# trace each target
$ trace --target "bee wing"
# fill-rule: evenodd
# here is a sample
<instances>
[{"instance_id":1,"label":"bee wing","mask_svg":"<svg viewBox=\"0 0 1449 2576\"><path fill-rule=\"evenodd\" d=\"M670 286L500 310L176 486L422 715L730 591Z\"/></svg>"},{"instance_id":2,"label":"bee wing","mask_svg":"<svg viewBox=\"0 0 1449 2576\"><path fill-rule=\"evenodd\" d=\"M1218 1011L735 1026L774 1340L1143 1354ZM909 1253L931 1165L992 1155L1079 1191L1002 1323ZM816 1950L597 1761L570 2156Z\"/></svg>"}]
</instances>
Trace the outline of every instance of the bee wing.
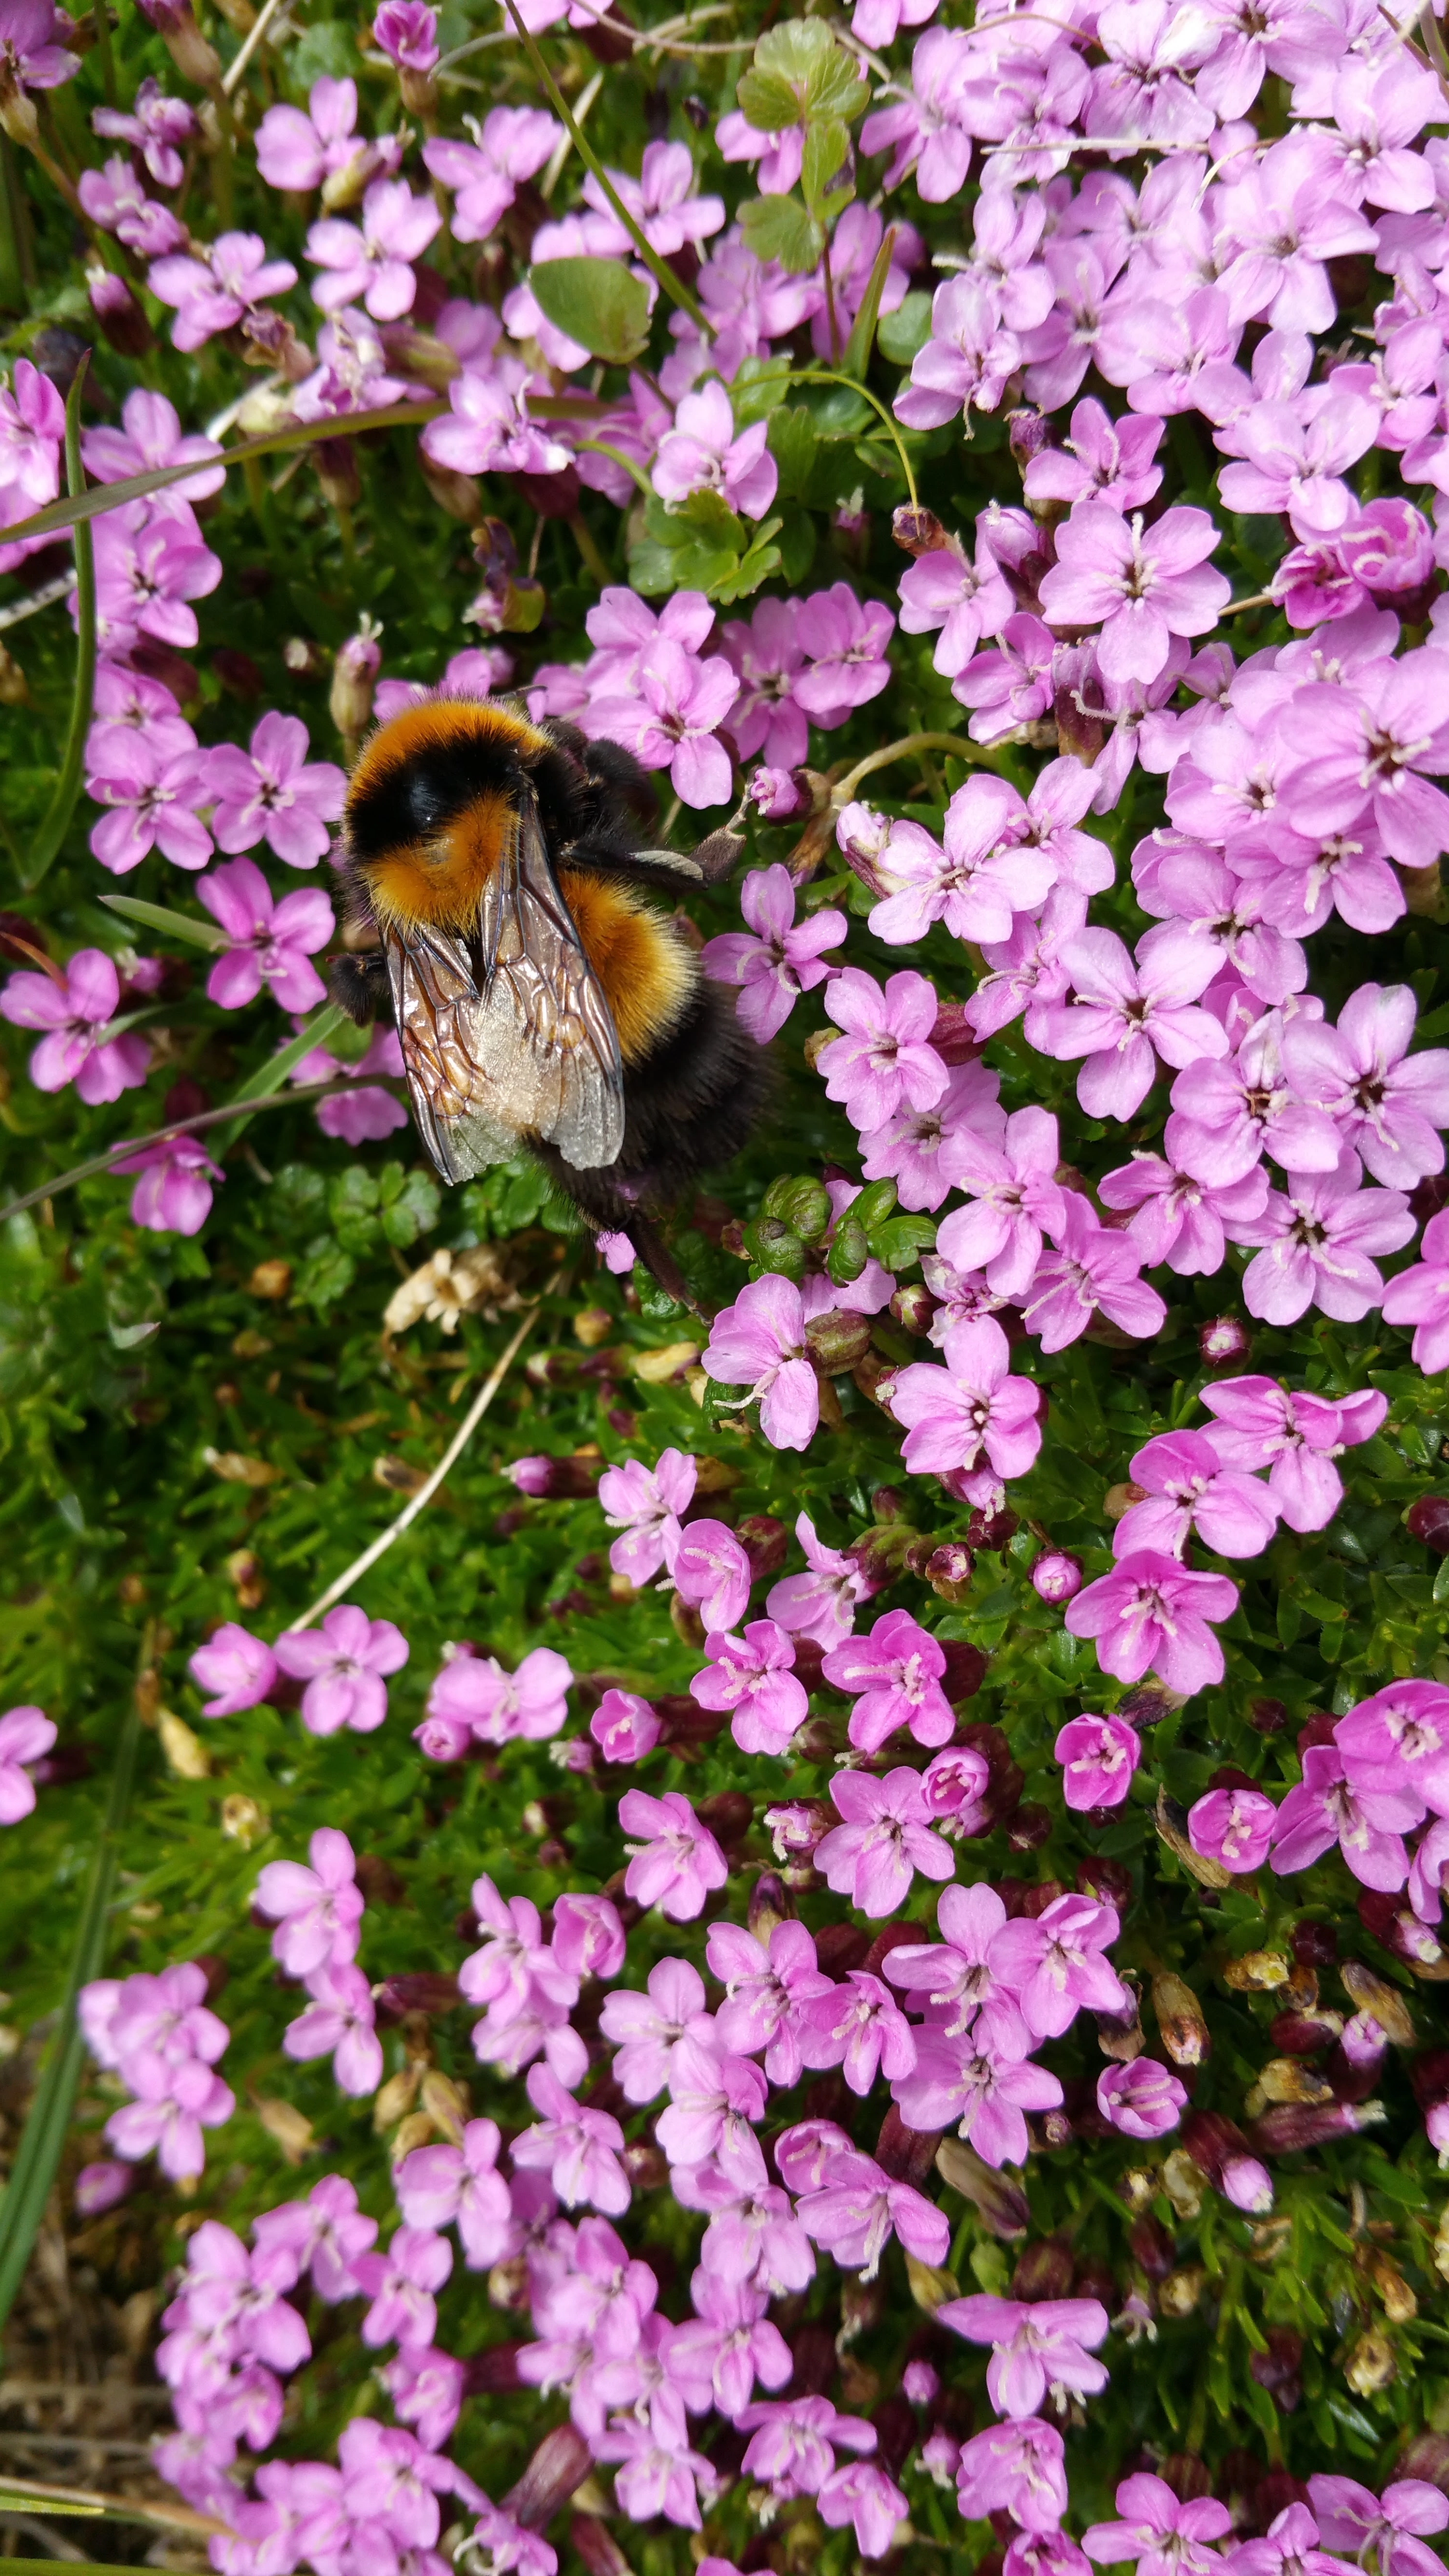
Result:
<instances>
[{"instance_id":1,"label":"bee wing","mask_svg":"<svg viewBox=\"0 0 1449 2576\"><path fill-rule=\"evenodd\" d=\"M624 1130L622 1069L613 1018L555 881L536 808L527 802L484 893L475 940L424 926L387 938L398 1027L418 1124L439 1169L452 1181L511 1157L523 1140L551 1143L575 1169L591 1169L617 1161Z\"/></svg>"}]
</instances>

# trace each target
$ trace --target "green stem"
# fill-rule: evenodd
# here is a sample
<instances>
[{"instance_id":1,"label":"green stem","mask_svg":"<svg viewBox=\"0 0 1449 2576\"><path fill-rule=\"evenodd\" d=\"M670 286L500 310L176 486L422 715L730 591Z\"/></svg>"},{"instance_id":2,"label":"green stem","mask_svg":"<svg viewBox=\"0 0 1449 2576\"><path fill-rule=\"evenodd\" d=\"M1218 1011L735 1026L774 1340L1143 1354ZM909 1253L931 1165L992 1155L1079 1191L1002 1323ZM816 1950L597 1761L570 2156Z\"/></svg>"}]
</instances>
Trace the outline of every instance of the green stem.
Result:
<instances>
[{"instance_id":1,"label":"green stem","mask_svg":"<svg viewBox=\"0 0 1449 2576\"><path fill-rule=\"evenodd\" d=\"M348 1076L238 1100L170 1124L151 1134L125 1141L21 1195L0 1210L0 1227L13 1217L57 1196L82 1181L111 1172L150 1145L231 1123L240 1128L251 1115L270 1107L304 1105L347 1091L352 1085ZM385 1075L369 1076L369 1080L384 1084L396 1078ZM309 1047L320 1041L309 1038Z\"/></svg>"},{"instance_id":2,"label":"green stem","mask_svg":"<svg viewBox=\"0 0 1449 2576\"><path fill-rule=\"evenodd\" d=\"M667 297L690 317L707 338L713 340L716 331L698 300L654 250L620 198L608 174L582 132L546 64L536 42L523 21L515 0L504 1L529 57L530 63L586 166L590 169L644 262Z\"/></svg>"},{"instance_id":3,"label":"green stem","mask_svg":"<svg viewBox=\"0 0 1449 2576\"><path fill-rule=\"evenodd\" d=\"M121 1730L103 1825L93 1860L54 2041L36 2090L0 2208L0 2326L4 2325L22 2282L58 2168L84 2057L84 2045L77 2014L79 1992L104 1966L108 1915L118 1867L120 1839L129 1809L139 1738L139 1705L134 1692Z\"/></svg>"},{"instance_id":4,"label":"green stem","mask_svg":"<svg viewBox=\"0 0 1449 2576\"><path fill-rule=\"evenodd\" d=\"M62 846L79 797L84 765L84 750L91 719L97 657L95 576L92 534L88 524L76 524L74 540L78 601L77 661L66 753L52 800L25 865L20 870L21 883L29 892L40 884ZM75 499L85 491L85 477L80 448L80 412L90 355L87 351L79 363L66 405L65 445L68 493Z\"/></svg>"},{"instance_id":5,"label":"green stem","mask_svg":"<svg viewBox=\"0 0 1449 2576\"><path fill-rule=\"evenodd\" d=\"M862 398L873 408L888 430L895 445L912 507L918 507L918 496L913 471L896 423L892 415L868 387L844 373L814 369L791 370L787 379L789 383L820 383L845 387Z\"/></svg>"},{"instance_id":6,"label":"green stem","mask_svg":"<svg viewBox=\"0 0 1449 2576\"><path fill-rule=\"evenodd\" d=\"M838 809L851 801L862 781L876 770L902 759L936 749L967 762L975 762L995 769L1000 767L1000 755L974 743L967 736L933 732L919 732L902 738L864 758L832 787L831 804Z\"/></svg>"},{"instance_id":7,"label":"green stem","mask_svg":"<svg viewBox=\"0 0 1449 2576\"><path fill-rule=\"evenodd\" d=\"M108 19L107 0L93 0L92 17L95 30L96 45L107 107L115 108L120 103Z\"/></svg>"},{"instance_id":8,"label":"green stem","mask_svg":"<svg viewBox=\"0 0 1449 2576\"><path fill-rule=\"evenodd\" d=\"M5 543L52 534L161 491L196 475L196 462L154 468L116 483L92 488L50 504L29 519L5 528ZM219 461L227 467L338 436L338 420L330 415L313 422L290 424L220 451ZM450 408L446 398L424 402L404 402L346 416L347 436L394 426L423 426Z\"/></svg>"}]
</instances>

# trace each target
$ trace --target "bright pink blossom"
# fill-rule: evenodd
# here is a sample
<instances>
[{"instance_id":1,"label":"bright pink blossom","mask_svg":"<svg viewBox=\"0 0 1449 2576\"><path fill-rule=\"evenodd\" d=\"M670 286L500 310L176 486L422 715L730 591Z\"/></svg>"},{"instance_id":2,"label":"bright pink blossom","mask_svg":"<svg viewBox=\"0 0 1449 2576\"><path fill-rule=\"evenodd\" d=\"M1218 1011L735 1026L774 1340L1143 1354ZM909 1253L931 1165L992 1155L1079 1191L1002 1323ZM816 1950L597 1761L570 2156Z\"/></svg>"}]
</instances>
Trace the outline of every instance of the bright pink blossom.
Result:
<instances>
[{"instance_id":1,"label":"bright pink blossom","mask_svg":"<svg viewBox=\"0 0 1449 2576\"><path fill-rule=\"evenodd\" d=\"M1174 1557L1148 1550L1125 1555L1112 1572L1089 1585L1068 1605L1064 1620L1071 1635L1095 1638L1100 1667L1120 1680L1136 1682L1152 1669L1170 1689L1191 1693L1221 1681L1225 1669L1222 1649L1208 1622L1227 1620L1237 1607L1238 1587L1225 1577L1189 1571Z\"/></svg>"}]
</instances>

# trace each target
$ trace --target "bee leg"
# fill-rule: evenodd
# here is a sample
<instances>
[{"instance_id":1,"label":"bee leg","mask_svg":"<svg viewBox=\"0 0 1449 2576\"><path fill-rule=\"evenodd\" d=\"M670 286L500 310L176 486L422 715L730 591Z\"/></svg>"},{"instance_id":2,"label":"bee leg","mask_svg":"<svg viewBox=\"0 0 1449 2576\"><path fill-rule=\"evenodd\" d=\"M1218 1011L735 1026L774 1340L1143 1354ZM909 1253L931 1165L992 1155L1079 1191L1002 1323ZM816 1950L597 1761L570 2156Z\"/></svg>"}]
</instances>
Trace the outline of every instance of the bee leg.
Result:
<instances>
[{"instance_id":1,"label":"bee leg","mask_svg":"<svg viewBox=\"0 0 1449 2576\"><path fill-rule=\"evenodd\" d=\"M345 953L333 959L327 968L326 981L330 999L360 1026L365 1026L379 1018L389 1019L393 1016L390 981L385 960L379 950L359 954Z\"/></svg>"}]
</instances>

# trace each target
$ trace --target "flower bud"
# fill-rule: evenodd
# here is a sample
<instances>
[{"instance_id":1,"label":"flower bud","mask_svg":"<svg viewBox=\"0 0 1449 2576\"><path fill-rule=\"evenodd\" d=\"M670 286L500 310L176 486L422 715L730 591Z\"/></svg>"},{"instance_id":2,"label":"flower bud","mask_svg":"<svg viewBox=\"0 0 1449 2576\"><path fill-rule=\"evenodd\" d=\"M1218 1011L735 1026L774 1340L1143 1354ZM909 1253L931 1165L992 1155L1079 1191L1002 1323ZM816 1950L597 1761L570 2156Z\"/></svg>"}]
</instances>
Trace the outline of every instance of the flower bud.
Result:
<instances>
[{"instance_id":1,"label":"flower bud","mask_svg":"<svg viewBox=\"0 0 1449 2576\"><path fill-rule=\"evenodd\" d=\"M663 2152L650 2141L642 2140L625 2145L621 2159L635 2191L650 2191L662 2189L669 2179L669 2166Z\"/></svg>"},{"instance_id":2,"label":"flower bud","mask_svg":"<svg viewBox=\"0 0 1449 2576\"><path fill-rule=\"evenodd\" d=\"M154 346L154 336L146 316L124 279L98 265L87 270L87 288L91 308L107 341L123 355L134 358L147 354Z\"/></svg>"},{"instance_id":3,"label":"flower bud","mask_svg":"<svg viewBox=\"0 0 1449 2576\"><path fill-rule=\"evenodd\" d=\"M1344 1961L1340 1972L1343 1985L1359 2010L1372 2016L1390 2042L1399 2047L1413 2046L1416 2036L1413 2018L1400 1992L1359 1960Z\"/></svg>"},{"instance_id":4,"label":"flower bud","mask_svg":"<svg viewBox=\"0 0 1449 2576\"><path fill-rule=\"evenodd\" d=\"M378 2019L386 2023L398 2021L408 2014L442 2015L455 2009L460 1999L458 1981L454 1975L431 1972L418 1972L389 1977L373 1990Z\"/></svg>"},{"instance_id":5,"label":"flower bud","mask_svg":"<svg viewBox=\"0 0 1449 2576\"><path fill-rule=\"evenodd\" d=\"M1449 1555L1449 1496L1424 1495L1417 1498L1403 1514L1403 1524L1410 1535L1424 1543L1440 1556Z\"/></svg>"},{"instance_id":6,"label":"flower bud","mask_svg":"<svg viewBox=\"0 0 1449 2576\"><path fill-rule=\"evenodd\" d=\"M904 2122L897 2107L893 2105L886 2112L874 2149L875 2160L892 2179L907 2183L917 2190L924 2190L938 2152L939 2132L917 2132ZM909 1935L909 1926L895 1927Z\"/></svg>"},{"instance_id":7,"label":"flower bud","mask_svg":"<svg viewBox=\"0 0 1449 2576\"><path fill-rule=\"evenodd\" d=\"M570 2539L589 2576L631 2576L629 2563L603 2520L595 2514L578 2512L571 2517Z\"/></svg>"},{"instance_id":8,"label":"flower bud","mask_svg":"<svg viewBox=\"0 0 1449 2576\"><path fill-rule=\"evenodd\" d=\"M1260 1735L1270 1736L1283 1732L1288 1723L1289 1714L1283 1702L1267 1698L1258 1698L1250 1701L1248 1709L1249 1722Z\"/></svg>"},{"instance_id":9,"label":"flower bud","mask_svg":"<svg viewBox=\"0 0 1449 2576\"><path fill-rule=\"evenodd\" d=\"M328 707L333 723L344 739L355 741L362 733L370 720L381 655L378 639L381 630L364 616L357 633L339 648L335 660Z\"/></svg>"},{"instance_id":10,"label":"flower bud","mask_svg":"<svg viewBox=\"0 0 1449 2576\"><path fill-rule=\"evenodd\" d=\"M474 476L436 463L420 445L417 451L417 459L431 497L444 514L464 525L471 526L477 523L482 504L481 488Z\"/></svg>"},{"instance_id":11,"label":"flower bud","mask_svg":"<svg viewBox=\"0 0 1449 2576\"><path fill-rule=\"evenodd\" d=\"M1216 2113L1188 2111L1182 2121L1182 2147L1232 2205L1252 2214L1264 2214L1273 2206L1273 2188L1270 2176L1250 2151L1248 2141L1232 2122ZM1315 2116L1293 2107L1288 2114L1292 2117ZM1260 2122L1253 2134L1260 2137L1264 2123Z\"/></svg>"},{"instance_id":12,"label":"flower bud","mask_svg":"<svg viewBox=\"0 0 1449 2576\"><path fill-rule=\"evenodd\" d=\"M1030 2205L1024 2192L999 2169L987 2166L973 2148L956 2137L947 2136L937 2147L934 2165L946 2184L967 2199L988 2231L1004 2242L1027 2234L1031 2223Z\"/></svg>"},{"instance_id":13,"label":"flower bud","mask_svg":"<svg viewBox=\"0 0 1449 2576\"><path fill-rule=\"evenodd\" d=\"M966 1006L958 1004L941 1004L929 1035L929 1043L948 1065L956 1066L976 1060L983 1052L984 1042L978 1037L967 1016Z\"/></svg>"},{"instance_id":14,"label":"flower bud","mask_svg":"<svg viewBox=\"0 0 1449 2576\"><path fill-rule=\"evenodd\" d=\"M1011 411L1006 417L1009 447L1013 458L1022 469L1051 443L1051 425L1047 415L1030 406Z\"/></svg>"},{"instance_id":15,"label":"flower bud","mask_svg":"<svg viewBox=\"0 0 1449 2576\"><path fill-rule=\"evenodd\" d=\"M805 1337L808 1354L817 1367L829 1375L844 1373L860 1361L870 1346L871 1326L869 1318L841 1310L832 1309L807 1324Z\"/></svg>"},{"instance_id":16,"label":"flower bud","mask_svg":"<svg viewBox=\"0 0 1449 2576\"><path fill-rule=\"evenodd\" d=\"M1073 2263L1070 2248L1058 2237L1048 2237L1029 2245L1018 2259L1007 2294L1013 2300L1030 2302L1064 2299L1073 2287Z\"/></svg>"},{"instance_id":17,"label":"flower bud","mask_svg":"<svg viewBox=\"0 0 1449 2576\"><path fill-rule=\"evenodd\" d=\"M1251 1348L1251 1338L1244 1323L1233 1317L1218 1317L1201 1327L1198 1338L1200 1355L1206 1365L1216 1368L1242 1364L1248 1358Z\"/></svg>"},{"instance_id":18,"label":"flower bud","mask_svg":"<svg viewBox=\"0 0 1449 2576\"><path fill-rule=\"evenodd\" d=\"M513 1461L504 1472L519 1491L534 1499L582 1499L595 1495L603 1466L602 1460L566 1456L532 1455Z\"/></svg>"},{"instance_id":19,"label":"flower bud","mask_svg":"<svg viewBox=\"0 0 1449 2576\"><path fill-rule=\"evenodd\" d=\"M892 520L892 535L899 548L916 558L946 549L948 543L947 532L938 516L928 509L915 505L902 504L895 509Z\"/></svg>"},{"instance_id":20,"label":"flower bud","mask_svg":"<svg viewBox=\"0 0 1449 2576\"><path fill-rule=\"evenodd\" d=\"M190 0L139 0L143 13L160 34L183 78L199 88L210 89L221 79L221 64L213 49L199 33Z\"/></svg>"},{"instance_id":21,"label":"flower bud","mask_svg":"<svg viewBox=\"0 0 1449 2576\"><path fill-rule=\"evenodd\" d=\"M1169 2276L1176 2262L1175 2240L1154 2214L1146 2210L1134 2220L1128 2231L1128 2245L1134 2259L1152 2282L1161 2282Z\"/></svg>"},{"instance_id":22,"label":"flower bud","mask_svg":"<svg viewBox=\"0 0 1449 2576\"><path fill-rule=\"evenodd\" d=\"M885 896L889 889L876 864L891 835L892 826L889 819L863 802L852 802L843 807L836 824L836 843L848 865L870 892L878 898ZM833 1028L825 1033L826 1043L838 1033Z\"/></svg>"},{"instance_id":23,"label":"flower bud","mask_svg":"<svg viewBox=\"0 0 1449 2576\"><path fill-rule=\"evenodd\" d=\"M749 1560L752 1581L761 1582L778 1573L788 1553L789 1535L783 1523L770 1514L744 1515L736 1525L735 1533Z\"/></svg>"},{"instance_id":24,"label":"flower bud","mask_svg":"<svg viewBox=\"0 0 1449 2576\"><path fill-rule=\"evenodd\" d=\"M771 1835L775 1858L783 1864L808 1860L825 1834L835 1828L839 1819L833 1808L818 1799L778 1804L765 1811L764 1822Z\"/></svg>"},{"instance_id":25,"label":"flower bud","mask_svg":"<svg viewBox=\"0 0 1449 2576\"><path fill-rule=\"evenodd\" d=\"M1205 2063L1211 2053L1211 2038L1201 2006L1191 1988L1173 1972L1161 1968L1153 1974L1151 1992L1163 2044L1176 2066L1195 2067Z\"/></svg>"},{"instance_id":26,"label":"flower bud","mask_svg":"<svg viewBox=\"0 0 1449 2576\"><path fill-rule=\"evenodd\" d=\"M1271 2107L1252 2123L1249 2134L1250 2143L1267 2154L1280 2154L1314 2147L1382 2123L1387 2114L1382 2103L1357 2104L1334 2101L1326 2104L1290 2104Z\"/></svg>"},{"instance_id":27,"label":"flower bud","mask_svg":"<svg viewBox=\"0 0 1449 2576\"><path fill-rule=\"evenodd\" d=\"M746 794L763 818L770 821L789 820L808 810L811 802L809 792L800 782L800 773L762 766L755 770L748 783Z\"/></svg>"},{"instance_id":28,"label":"flower bud","mask_svg":"<svg viewBox=\"0 0 1449 2576\"><path fill-rule=\"evenodd\" d=\"M1276 2016L1269 2026L1269 2034L1275 2048L1283 2055L1303 2059L1310 2058L1330 2048L1341 2035L1343 2024L1341 2015L1330 2011L1287 2011Z\"/></svg>"},{"instance_id":29,"label":"flower bud","mask_svg":"<svg viewBox=\"0 0 1449 2576\"><path fill-rule=\"evenodd\" d=\"M1036 1559L1031 1569L1030 1579L1037 1596L1045 1603L1055 1606L1069 1602L1081 1588L1084 1578L1082 1565L1077 1558L1062 1551L1049 1549Z\"/></svg>"},{"instance_id":30,"label":"flower bud","mask_svg":"<svg viewBox=\"0 0 1449 2576\"><path fill-rule=\"evenodd\" d=\"M1137 1504L1147 1499L1146 1489L1128 1481L1110 1485L1103 1497L1104 1516L1113 1523L1119 1522Z\"/></svg>"},{"instance_id":31,"label":"flower bud","mask_svg":"<svg viewBox=\"0 0 1449 2576\"><path fill-rule=\"evenodd\" d=\"M906 1331L917 1336L925 1336L940 1303L921 1282L896 1289L891 1299L889 1310L894 1320Z\"/></svg>"},{"instance_id":32,"label":"flower bud","mask_svg":"<svg viewBox=\"0 0 1449 2576\"><path fill-rule=\"evenodd\" d=\"M805 1246L795 1230L778 1217L761 1215L744 1227L744 1239L748 1256L758 1273L782 1276L797 1284L803 1278L805 1266Z\"/></svg>"},{"instance_id":33,"label":"flower bud","mask_svg":"<svg viewBox=\"0 0 1449 2576\"><path fill-rule=\"evenodd\" d=\"M772 1931L780 1922L792 1918L795 1910L789 1893L777 1873L765 1870L757 1879L751 1893L747 1911L747 1929L756 1940L767 1944Z\"/></svg>"},{"instance_id":34,"label":"flower bud","mask_svg":"<svg viewBox=\"0 0 1449 2576\"><path fill-rule=\"evenodd\" d=\"M1397 2364L1391 2341L1381 2328L1373 2327L1360 2336L1349 2351L1343 2364L1345 2380L1352 2391L1362 2397L1376 2395L1388 2387L1397 2375Z\"/></svg>"},{"instance_id":35,"label":"flower bud","mask_svg":"<svg viewBox=\"0 0 1449 2576\"><path fill-rule=\"evenodd\" d=\"M629 1691L612 1688L606 1691L590 1720L589 1731L605 1762L617 1764L633 1764L647 1757L659 1744L663 1731L659 1718L648 1701Z\"/></svg>"},{"instance_id":36,"label":"flower bud","mask_svg":"<svg viewBox=\"0 0 1449 2576\"><path fill-rule=\"evenodd\" d=\"M577 2490L594 2465L588 2445L572 2424L566 2423L547 2433L518 2482L502 2499L503 2510L528 2529L542 2531Z\"/></svg>"}]
</instances>

